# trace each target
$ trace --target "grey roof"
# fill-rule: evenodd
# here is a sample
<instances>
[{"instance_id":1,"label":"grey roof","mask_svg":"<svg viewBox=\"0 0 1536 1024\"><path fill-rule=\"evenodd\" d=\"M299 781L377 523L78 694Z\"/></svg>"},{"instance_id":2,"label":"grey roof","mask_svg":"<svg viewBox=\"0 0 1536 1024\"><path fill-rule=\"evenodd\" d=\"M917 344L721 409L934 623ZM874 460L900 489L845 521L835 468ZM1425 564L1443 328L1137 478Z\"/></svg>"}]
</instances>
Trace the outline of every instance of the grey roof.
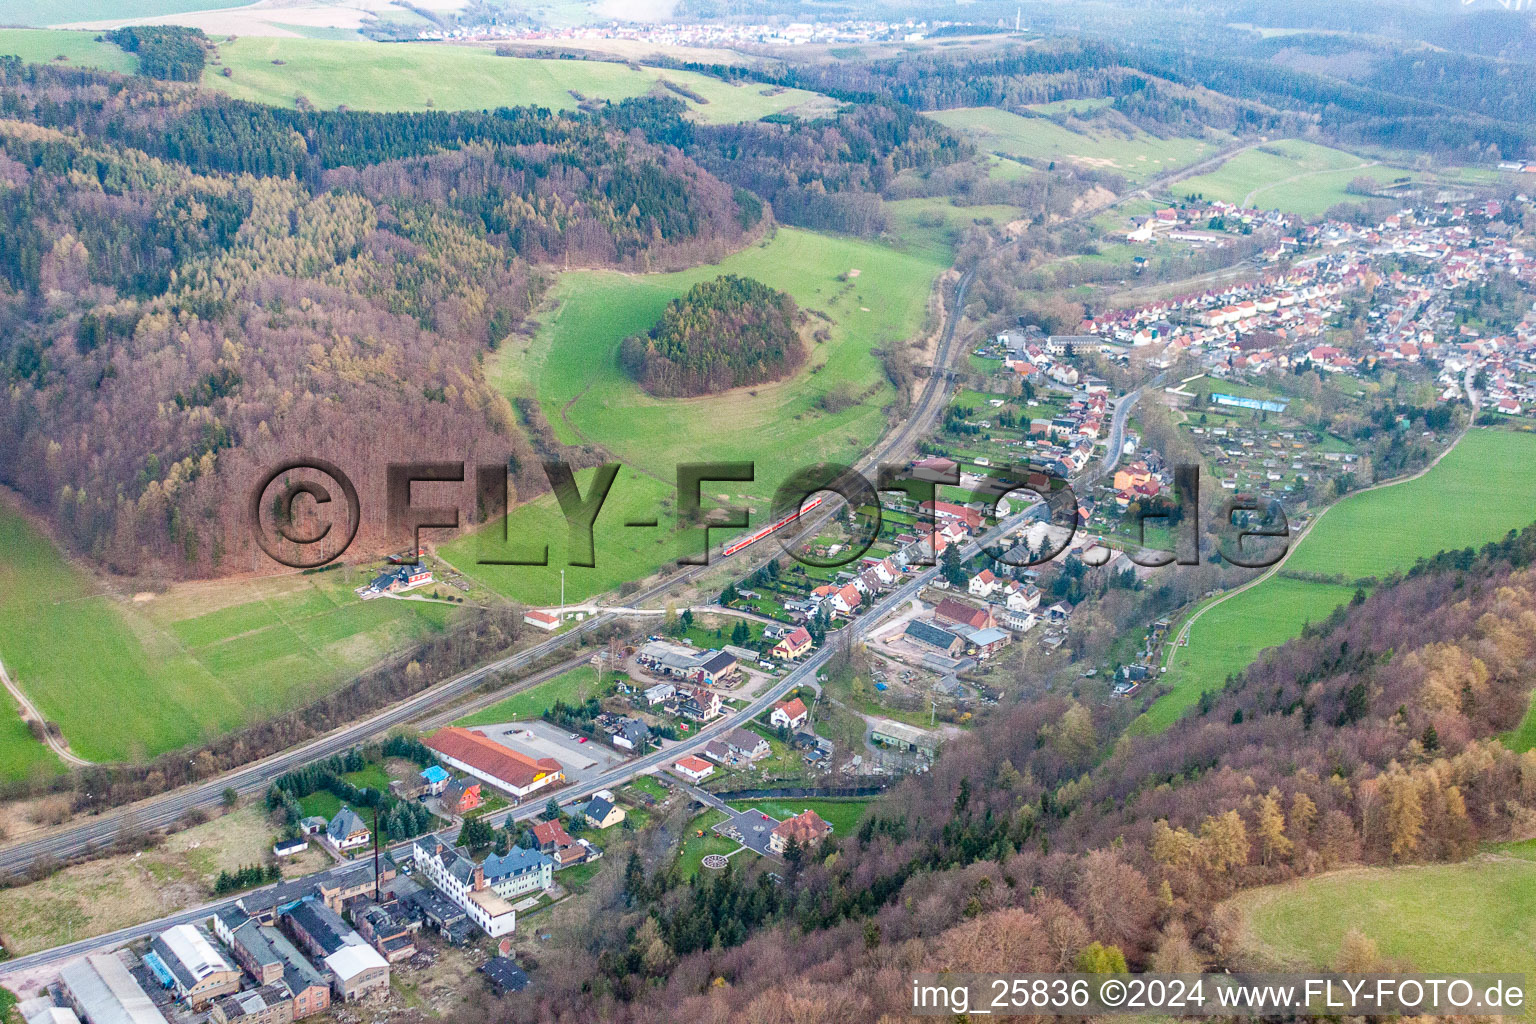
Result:
<instances>
[{"instance_id":1,"label":"grey roof","mask_svg":"<svg viewBox=\"0 0 1536 1024\"><path fill-rule=\"evenodd\" d=\"M216 1001L227 1021L237 1021L246 1016L260 1013L271 1007L287 1001L292 997L281 984L275 983L260 988L222 997Z\"/></svg>"},{"instance_id":2,"label":"grey roof","mask_svg":"<svg viewBox=\"0 0 1536 1024\"><path fill-rule=\"evenodd\" d=\"M954 643L957 638L954 634L931 624L921 621L913 620L908 623L904 634L922 642L943 649L947 649Z\"/></svg>"},{"instance_id":3,"label":"grey roof","mask_svg":"<svg viewBox=\"0 0 1536 1024\"><path fill-rule=\"evenodd\" d=\"M60 973L60 981L69 992L89 1024L167 1024L166 1020L142 988L115 954L96 954L65 967Z\"/></svg>"},{"instance_id":4,"label":"grey roof","mask_svg":"<svg viewBox=\"0 0 1536 1024\"><path fill-rule=\"evenodd\" d=\"M603 820L611 811L613 807L612 802L600 797L594 797L586 804L585 811L586 815L598 821Z\"/></svg>"},{"instance_id":5,"label":"grey roof","mask_svg":"<svg viewBox=\"0 0 1536 1024\"><path fill-rule=\"evenodd\" d=\"M701 667L704 671L712 674L724 671L736 664L736 659L733 655L720 651L703 663Z\"/></svg>"},{"instance_id":6,"label":"grey roof","mask_svg":"<svg viewBox=\"0 0 1536 1024\"><path fill-rule=\"evenodd\" d=\"M497 956L493 958L483 965L481 969L495 986L504 992L513 992L520 991L527 986L529 979L526 973L510 958Z\"/></svg>"},{"instance_id":7,"label":"grey roof","mask_svg":"<svg viewBox=\"0 0 1536 1024\"><path fill-rule=\"evenodd\" d=\"M727 744L731 747L745 752L754 750L767 742L764 738L757 734L741 727L737 727L731 730L726 737Z\"/></svg>"},{"instance_id":8,"label":"grey roof","mask_svg":"<svg viewBox=\"0 0 1536 1024\"><path fill-rule=\"evenodd\" d=\"M360 831L367 831L368 827L363 821L359 815L346 805L342 805L337 813L328 824L327 832L333 839L342 840L348 836Z\"/></svg>"},{"instance_id":9,"label":"grey roof","mask_svg":"<svg viewBox=\"0 0 1536 1024\"><path fill-rule=\"evenodd\" d=\"M637 743L649 739L651 735L651 731L647 724L639 719L627 718L620 721L619 732L623 735L632 743Z\"/></svg>"},{"instance_id":10,"label":"grey roof","mask_svg":"<svg viewBox=\"0 0 1536 1024\"><path fill-rule=\"evenodd\" d=\"M288 916L328 955L352 943L349 938L356 934L337 914L324 904L314 900L305 900L287 912Z\"/></svg>"},{"instance_id":11,"label":"grey roof","mask_svg":"<svg viewBox=\"0 0 1536 1024\"><path fill-rule=\"evenodd\" d=\"M484 876L488 884L494 884L504 879L513 878L540 871L545 863L553 864L551 859L541 851L520 847L513 847L506 856L493 854L487 857L483 864Z\"/></svg>"}]
</instances>

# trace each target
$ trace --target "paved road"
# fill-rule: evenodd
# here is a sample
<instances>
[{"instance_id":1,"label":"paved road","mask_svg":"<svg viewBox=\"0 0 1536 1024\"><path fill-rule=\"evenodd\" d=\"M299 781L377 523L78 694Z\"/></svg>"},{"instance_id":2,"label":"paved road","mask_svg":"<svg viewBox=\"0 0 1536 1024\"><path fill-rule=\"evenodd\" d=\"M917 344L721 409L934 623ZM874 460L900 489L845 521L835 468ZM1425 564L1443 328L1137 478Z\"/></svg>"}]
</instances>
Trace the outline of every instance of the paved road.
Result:
<instances>
[{"instance_id":1,"label":"paved road","mask_svg":"<svg viewBox=\"0 0 1536 1024\"><path fill-rule=\"evenodd\" d=\"M639 775L661 771L682 757L761 714L793 688L803 685L817 685L817 676L842 644L855 642L873 629L880 621L915 598L940 573L938 565L918 573L906 583L882 596L869 610L834 635L830 641L752 701L746 708L707 724L686 739L627 762L562 794L566 805L596 790L620 786ZM154 934L172 925L208 916L233 900L204 905L169 917L5 962L0 964L0 979L50 965L96 949L119 945ZM970 559L984 547L1002 541L1005 535L1044 512L1046 503L1037 500L962 547L962 556ZM508 820L527 820L542 814L545 804L536 802L489 817L495 826L503 827ZM1118 401L1112 425L1111 439L1122 437L1126 420L1142 389L1135 390ZM1099 468L1081 477L1079 483L1090 483L1109 471L1117 458L1118 444L1109 450ZM330 875L353 865L339 865L319 874ZM451 841L457 829L445 829L441 833ZM714 797L705 803L717 803Z\"/></svg>"},{"instance_id":2,"label":"paved road","mask_svg":"<svg viewBox=\"0 0 1536 1024\"><path fill-rule=\"evenodd\" d=\"M226 774L40 836L11 843L0 850L0 875L23 872L41 858L66 860L109 845L122 836L125 823L130 829L148 831L171 825L193 808L212 809L218 806L227 787L246 795L264 792L273 779L297 767L339 753L373 737L417 719L468 694L496 675L520 671L619 618L619 614L605 611L547 640L435 685L384 710L296 748L276 754ZM973 273L962 275L935 357L934 371L924 386L907 419L875 446L857 466L862 470L903 456L930 427L946 403L952 381L946 369L951 358L956 328ZM674 574L629 598L636 605L659 599L679 585L691 583L718 566L724 557L715 557L710 565L694 567ZM770 546L752 546L734 556L745 563L774 549ZM831 512L808 518L804 531L816 529L830 517Z\"/></svg>"}]
</instances>

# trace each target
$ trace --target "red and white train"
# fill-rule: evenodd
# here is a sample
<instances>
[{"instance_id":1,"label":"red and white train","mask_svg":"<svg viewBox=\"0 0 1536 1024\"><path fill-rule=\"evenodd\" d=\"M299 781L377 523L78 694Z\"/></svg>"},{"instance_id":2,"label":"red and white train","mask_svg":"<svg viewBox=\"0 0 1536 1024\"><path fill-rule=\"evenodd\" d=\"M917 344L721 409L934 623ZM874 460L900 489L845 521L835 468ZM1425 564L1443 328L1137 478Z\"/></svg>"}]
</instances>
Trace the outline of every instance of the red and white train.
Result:
<instances>
[{"instance_id":1,"label":"red and white train","mask_svg":"<svg viewBox=\"0 0 1536 1024\"><path fill-rule=\"evenodd\" d=\"M802 505L800 509L784 516L777 521L763 527L749 536L731 543L723 549L722 556L729 556L766 537L819 506L823 501L823 497L816 497Z\"/></svg>"}]
</instances>

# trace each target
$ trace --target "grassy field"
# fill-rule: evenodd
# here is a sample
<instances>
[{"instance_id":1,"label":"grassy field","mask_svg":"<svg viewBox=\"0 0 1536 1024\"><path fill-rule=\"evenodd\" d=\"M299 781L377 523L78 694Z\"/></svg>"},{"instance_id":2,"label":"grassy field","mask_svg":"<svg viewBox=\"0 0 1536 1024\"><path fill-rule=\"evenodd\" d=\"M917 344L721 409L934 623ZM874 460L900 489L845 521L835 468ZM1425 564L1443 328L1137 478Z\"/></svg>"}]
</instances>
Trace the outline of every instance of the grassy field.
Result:
<instances>
[{"instance_id":1,"label":"grassy field","mask_svg":"<svg viewBox=\"0 0 1536 1024\"><path fill-rule=\"evenodd\" d=\"M571 704L580 703L597 693L595 669L587 666L581 666L456 721L454 725L467 727L502 723L539 717L559 699ZM611 673L604 673L604 688L610 688L614 677Z\"/></svg>"},{"instance_id":2,"label":"grassy field","mask_svg":"<svg viewBox=\"0 0 1536 1024\"><path fill-rule=\"evenodd\" d=\"M249 0L72 0L66 5L57 0L7 0L3 7L3 21L9 25L39 26L118 19L124 20L208 10L227 9L244 5Z\"/></svg>"},{"instance_id":3,"label":"grassy field","mask_svg":"<svg viewBox=\"0 0 1536 1024\"><path fill-rule=\"evenodd\" d=\"M490 109L501 106L537 105L557 109L576 109L578 98L622 100L663 88L660 82L667 79L707 99L703 105L680 95L697 119L713 123L754 120L781 111L827 112L835 106L825 96L801 90L780 90L758 83L735 85L695 72L654 69L606 61L577 61L497 56L491 48L429 43L395 44L355 41L244 36L218 46L223 66L209 66L204 84L238 97L289 107L300 94L322 109L343 105L360 110Z\"/></svg>"},{"instance_id":4,"label":"grassy field","mask_svg":"<svg viewBox=\"0 0 1536 1024\"><path fill-rule=\"evenodd\" d=\"M185 584L147 600L127 600L107 592L91 576L76 567L10 507L0 503L0 586L7 595L6 615L0 616L0 653L13 680L63 732L76 754L94 760L118 760L152 756L309 701L406 643L443 627L453 610L445 604L388 600L359 603L350 590L362 581L361 571L345 569L309 576L293 575L227 583ZM22 756L11 725L0 731L0 771L10 778L35 770Z\"/></svg>"},{"instance_id":5,"label":"grassy field","mask_svg":"<svg viewBox=\"0 0 1536 1024\"><path fill-rule=\"evenodd\" d=\"M1475 428L1427 475L1406 483L1346 497L1321 520L1285 565L1290 571L1340 574L1347 579L1383 575L1445 549L1485 543L1536 521L1536 435Z\"/></svg>"},{"instance_id":6,"label":"grassy field","mask_svg":"<svg viewBox=\"0 0 1536 1024\"><path fill-rule=\"evenodd\" d=\"M554 307L530 342L512 341L487 364L488 377L511 397L535 397L562 443L599 445L623 465L596 526L596 568L566 568L566 599L570 603L647 575L683 552L673 529L677 464L747 460L755 464L754 482L703 484L705 507L717 501L748 507L761 519L775 489L796 470L823 458L852 462L885 428L884 408L894 396L874 349L899 343L921 331L931 284L944 265L940 260L899 253L883 245L781 228L772 238L728 257L721 264L650 276L586 270L564 274L552 290ZM827 340L813 343L807 365L793 377L772 384L692 399L655 399L639 389L618 364L617 351L624 337L649 329L669 302L697 282L727 272L750 276L791 294ZM500 524L446 548L446 557L490 588L532 603L553 604L561 598L559 568L565 561L567 528L552 497L547 496L514 510L507 532L514 541L500 557L523 556L549 543L549 567L475 565L502 548ZM843 395L852 403L834 413L821 406L827 394ZM656 519L656 527L626 528L624 523ZM592 473L576 475L585 495ZM722 541L732 532L716 529L713 538Z\"/></svg>"},{"instance_id":7,"label":"grassy field","mask_svg":"<svg viewBox=\"0 0 1536 1024\"><path fill-rule=\"evenodd\" d=\"M110 42L96 42L97 32L62 30L0 29L0 54L20 56L25 61L73 67L89 67L132 74L137 66L137 58ZM9 22L12 16L8 13L3 16Z\"/></svg>"},{"instance_id":8,"label":"grassy field","mask_svg":"<svg viewBox=\"0 0 1536 1024\"><path fill-rule=\"evenodd\" d=\"M1179 182L1173 189L1180 195L1199 194L1211 199L1310 216L1320 215L1336 203L1362 200L1344 190L1355 177L1365 176L1384 184L1411 173L1381 164L1370 166L1365 158L1347 152L1299 140L1286 140L1239 153L1210 173Z\"/></svg>"},{"instance_id":9,"label":"grassy field","mask_svg":"<svg viewBox=\"0 0 1536 1024\"><path fill-rule=\"evenodd\" d=\"M1202 690L1219 690L1228 675L1235 675L1256 659L1265 648L1279 646L1298 634L1305 624L1324 620L1338 605L1347 602L1354 592L1351 587L1300 581L1275 577L1234 597L1200 618L1191 631L1189 647L1178 651L1174 664L1161 681L1173 689L1157 700L1135 724L1137 731L1158 732L1171 724L1197 703Z\"/></svg>"},{"instance_id":10,"label":"grassy field","mask_svg":"<svg viewBox=\"0 0 1536 1024\"><path fill-rule=\"evenodd\" d=\"M1126 135L1105 128L1091 133L1073 131L1043 117L1034 119L992 107L974 107L932 112L930 116L970 137L981 149L1004 156L1044 161L1064 160L1121 174L1131 181L1141 181L1161 173L1192 164L1216 150L1216 144L1193 138L1162 139L1139 130Z\"/></svg>"},{"instance_id":11,"label":"grassy field","mask_svg":"<svg viewBox=\"0 0 1536 1024\"><path fill-rule=\"evenodd\" d=\"M1536 908L1536 872L1529 861L1496 849L1465 863L1344 870L1293 883L1248 891L1233 901L1247 923L1246 943L1254 950L1295 969L1330 967L1336 962L1344 934L1353 926L1375 941L1383 958L1406 962L1405 970L1431 972L1523 972L1530 978L1536 971L1536 933L1531 925Z\"/></svg>"},{"instance_id":12,"label":"grassy field","mask_svg":"<svg viewBox=\"0 0 1536 1024\"><path fill-rule=\"evenodd\" d=\"M894 244L903 251L948 263L952 261L954 248L965 228L978 224L1002 225L1019 218L1021 211L1015 207L999 205L956 206L946 199L937 197L886 201L883 205Z\"/></svg>"},{"instance_id":13,"label":"grassy field","mask_svg":"<svg viewBox=\"0 0 1536 1024\"><path fill-rule=\"evenodd\" d=\"M754 799L729 802L731 806L739 810L757 809L781 821L807 810L813 810L824 820L833 826L835 836L846 836L855 830L870 801L866 799L836 799L786 798L779 800Z\"/></svg>"},{"instance_id":14,"label":"grassy field","mask_svg":"<svg viewBox=\"0 0 1536 1024\"><path fill-rule=\"evenodd\" d=\"M1163 682L1174 687L1136 721L1138 730L1161 731L1197 702L1202 689L1218 689L1226 677L1251 663L1264 648L1279 645L1298 633L1305 623L1319 621L1353 595L1355 579L1409 569L1417 558L1443 550L1484 544L1536 519L1536 436L1479 429L1471 431L1432 471L1417 479L1348 497L1319 520L1286 562L1286 571L1340 575L1345 582L1338 584L1305 581L1276 576L1234 597L1202 616L1191 630L1189 647L1177 651ZM1519 733L1536 743L1536 716L1529 714Z\"/></svg>"},{"instance_id":15,"label":"grassy field","mask_svg":"<svg viewBox=\"0 0 1536 1024\"><path fill-rule=\"evenodd\" d=\"M1097 97L1066 100L1037 104L1030 104L1029 109L1037 113L1047 116L1054 116L1060 114L1069 114L1078 115L1113 104L1113 99L1109 97Z\"/></svg>"}]
</instances>

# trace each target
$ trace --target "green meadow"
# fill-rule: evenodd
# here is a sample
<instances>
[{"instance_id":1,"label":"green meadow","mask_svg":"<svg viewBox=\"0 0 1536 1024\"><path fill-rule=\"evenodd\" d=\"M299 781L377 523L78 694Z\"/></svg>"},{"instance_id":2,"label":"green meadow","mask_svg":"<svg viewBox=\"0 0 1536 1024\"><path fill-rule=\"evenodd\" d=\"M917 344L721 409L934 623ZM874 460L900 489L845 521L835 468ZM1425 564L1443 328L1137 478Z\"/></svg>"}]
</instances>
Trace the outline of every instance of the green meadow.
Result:
<instances>
[{"instance_id":1,"label":"green meadow","mask_svg":"<svg viewBox=\"0 0 1536 1024\"><path fill-rule=\"evenodd\" d=\"M1382 163L1368 166L1370 161L1354 154L1300 140L1285 140L1237 153L1212 172L1179 182L1173 189L1178 195L1199 194L1209 199L1309 216L1321 215L1337 203L1362 200L1345 189L1356 177L1368 177L1382 184L1414 174Z\"/></svg>"},{"instance_id":2,"label":"green meadow","mask_svg":"<svg viewBox=\"0 0 1536 1024\"><path fill-rule=\"evenodd\" d=\"M86 31L33 29L0 29L0 54L20 56L24 61L72 67L86 67L126 73L135 72L138 59L110 42L95 40L99 33Z\"/></svg>"},{"instance_id":3,"label":"green meadow","mask_svg":"<svg viewBox=\"0 0 1536 1024\"><path fill-rule=\"evenodd\" d=\"M1285 566L1296 572L1336 574L1349 581L1408 568L1419 558L1431 556L1442 550L1486 543L1536 521L1536 435L1475 428L1430 473L1409 482L1346 496L1320 520Z\"/></svg>"},{"instance_id":4,"label":"green meadow","mask_svg":"<svg viewBox=\"0 0 1536 1024\"><path fill-rule=\"evenodd\" d=\"M954 249L966 228L980 224L1003 225L1018 218L1021 212L1018 208L999 204L967 206L955 205L945 198L935 197L885 201L882 206L887 218L889 236L893 244L903 252L948 263L952 261Z\"/></svg>"},{"instance_id":5,"label":"green meadow","mask_svg":"<svg viewBox=\"0 0 1536 1024\"><path fill-rule=\"evenodd\" d=\"M568 271L552 289L552 307L531 340L512 338L487 365L488 377L511 398L535 398L562 443L597 445L622 466L595 526L596 568L567 566L566 522L549 494L515 509L505 528L499 522L446 548L446 557L490 588L533 604L550 605L560 600L560 567L566 566L566 601L572 603L646 576L686 551L701 550L694 539L685 550L674 531L677 465L704 462L752 462L753 481L705 483L701 489L706 508L722 503L750 509L757 523L765 517L776 489L795 470L824 459L851 463L882 433L894 391L884 376L877 349L902 343L922 330L931 284L946 263L942 257L903 254L881 245L782 227L772 237L729 256L720 263L675 273L640 275L603 271ZM644 393L619 366L617 354L623 338L650 329L671 299L724 272L750 276L791 294L826 340L810 340L808 362L794 376L771 384L698 398L655 398ZM548 544L549 566L476 565L481 558L536 558ZM739 531L717 528L710 533L717 544ZM576 474L585 495L594 471ZM625 526L653 519L655 527Z\"/></svg>"},{"instance_id":6,"label":"green meadow","mask_svg":"<svg viewBox=\"0 0 1536 1024\"><path fill-rule=\"evenodd\" d=\"M622 100L663 88L667 79L707 99L703 104L666 89L686 103L695 118L713 123L755 120L771 113L830 110L833 105L823 96L801 90L782 90L759 83L735 85L699 73L639 67L613 61L557 60L497 56L492 48L434 43L400 43L244 36L218 46L222 66L209 65L203 84L240 98L291 107L300 94L321 109L343 105L359 110L491 109L502 106L542 106L554 109L576 109L580 98Z\"/></svg>"},{"instance_id":7,"label":"green meadow","mask_svg":"<svg viewBox=\"0 0 1536 1024\"><path fill-rule=\"evenodd\" d=\"M569 704L579 704L598 693L596 670L589 666L581 666L516 694L454 722L455 726L469 727L496 724L539 717L559 699ZM612 673L604 673L604 688L611 691L614 677Z\"/></svg>"},{"instance_id":8,"label":"green meadow","mask_svg":"<svg viewBox=\"0 0 1536 1024\"><path fill-rule=\"evenodd\" d=\"M244 6L248 0L70 0L66 8L59 0L7 0L0 15L8 25L43 26L70 23L101 21L111 19L124 20Z\"/></svg>"},{"instance_id":9,"label":"green meadow","mask_svg":"<svg viewBox=\"0 0 1536 1024\"><path fill-rule=\"evenodd\" d=\"M1189 137L1160 138L1139 130L1125 132L1105 127L1074 131L1044 117L1029 117L990 107L974 107L931 112L930 116L969 137L980 148L1003 156L1041 161L1064 160L1120 174L1132 181L1140 181L1194 163L1217 149L1214 143Z\"/></svg>"},{"instance_id":10,"label":"green meadow","mask_svg":"<svg viewBox=\"0 0 1536 1024\"><path fill-rule=\"evenodd\" d=\"M1401 963L1407 972L1508 972L1536 976L1536 934L1531 923L1536 912L1536 871L1521 843L1495 846L1487 853L1464 863L1350 869L1242 893L1231 901L1246 923L1244 945L1266 959L1290 969L1332 968L1337 961L1344 934L1355 927L1376 943L1381 957Z\"/></svg>"},{"instance_id":11,"label":"green meadow","mask_svg":"<svg viewBox=\"0 0 1536 1024\"><path fill-rule=\"evenodd\" d=\"M1227 600L1204 615L1192 626L1188 647L1175 649L1162 683L1171 687L1135 723L1138 731L1160 732L1198 702L1200 691L1219 689L1228 675L1238 673L1268 648L1291 640L1306 623L1321 621L1354 594L1357 580L1409 569L1417 559L1445 550L1484 544L1536 520L1536 436L1475 428L1428 473L1414 480L1351 495L1327 511L1296 547L1285 565L1285 572L1333 575L1339 582L1316 582L1276 575ZM1528 715L1515 741L1536 744L1536 715Z\"/></svg>"},{"instance_id":12,"label":"green meadow","mask_svg":"<svg viewBox=\"0 0 1536 1024\"><path fill-rule=\"evenodd\" d=\"M343 569L307 576L297 574L246 581L183 584L143 601L117 595L72 563L10 507L0 503L0 587L6 595L6 614L0 617L0 653L11 677L50 721L57 722L75 754L102 762L150 757L303 704L407 644L443 627L454 609L442 604L381 599L364 604L350 592L365 579L361 570ZM17 778L35 770L40 757L52 762L12 716L0 730L0 778Z\"/></svg>"}]
</instances>

